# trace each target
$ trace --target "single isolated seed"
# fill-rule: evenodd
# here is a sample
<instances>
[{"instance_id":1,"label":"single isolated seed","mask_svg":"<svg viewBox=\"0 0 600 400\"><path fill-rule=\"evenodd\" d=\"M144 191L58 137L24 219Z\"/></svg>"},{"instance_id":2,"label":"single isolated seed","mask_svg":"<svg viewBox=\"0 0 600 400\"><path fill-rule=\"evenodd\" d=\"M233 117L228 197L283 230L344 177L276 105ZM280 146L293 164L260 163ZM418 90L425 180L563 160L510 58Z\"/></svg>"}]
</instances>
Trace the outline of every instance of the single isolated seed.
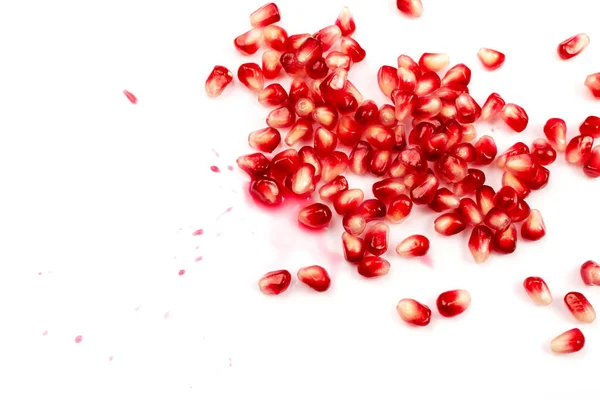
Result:
<instances>
[{"instance_id":1,"label":"single isolated seed","mask_svg":"<svg viewBox=\"0 0 600 400\"><path fill-rule=\"evenodd\" d=\"M585 338L582 332L577 328L575 328L570 330L563 333L555 338L551 342L551 349L554 353L561 354L565 354L574 353L580 351L584 347L585 343Z\"/></svg>"},{"instance_id":2,"label":"single isolated seed","mask_svg":"<svg viewBox=\"0 0 600 400\"><path fill-rule=\"evenodd\" d=\"M417 234L408 237L399 243L396 248L396 253L402 257L409 258L425 256L427 254L430 247L430 242L428 238L423 235Z\"/></svg>"},{"instance_id":3,"label":"single isolated seed","mask_svg":"<svg viewBox=\"0 0 600 400\"><path fill-rule=\"evenodd\" d=\"M584 283L589 286L600 286L600 265L593 261L589 260L582 264L580 271L581 276Z\"/></svg>"},{"instance_id":4,"label":"single isolated seed","mask_svg":"<svg viewBox=\"0 0 600 400\"><path fill-rule=\"evenodd\" d=\"M470 305L471 301L471 297L468 291L460 289L458 290L453 290L445 292L439 295L436 303L439 313L443 316L449 318L457 316L463 313Z\"/></svg>"},{"instance_id":5,"label":"single isolated seed","mask_svg":"<svg viewBox=\"0 0 600 400\"><path fill-rule=\"evenodd\" d=\"M480 61L484 67L488 70L493 70L497 69L502 66L505 60L505 55L499 51L487 48L482 48L478 51L477 55Z\"/></svg>"},{"instance_id":6,"label":"single isolated seed","mask_svg":"<svg viewBox=\"0 0 600 400\"><path fill-rule=\"evenodd\" d=\"M589 37L584 33L580 33L569 38L565 40L558 45L557 52L561 59L566 60L571 58L581 53L588 45L590 41Z\"/></svg>"},{"instance_id":7,"label":"single isolated seed","mask_svg":"<svg viewBox=\"0 0 600 400\"><path fill-rule=\"evenodd\" d=\"M358 214L350 214L345 214L342 220L343 228L344 226L345 231L354 236L358 236L362 234L366 228L367 223L365 219L362 215Z\"/></svg>"},{"instance_id":8,"label":"single isolated seed","mask_svg":"<svg viewBox=\"0 0 600 400\"><path fill-rule=\"evenodd\" d=\"M386 260L380 257L374 256L367 256L362 259L358 265L357 268L358 273L363 276L369 278L373 278L389 274L390 267L390 263Z\"/></svg>"},{"instance_id":9,"label":"single isolated seed","mask_svg":"<svg viewBox=\"0 0 600 400\"><path fill-rule=\"evenodd\" d=\"M544 126L543 130L546 137L552 146L556 151L561 152L565 151L567 144L566 136L567 130L565 121L559 118L550 118Z\"/></svg>"},{"instance_id":10,"label":"single isolated seed","mask_svg":"<svg viewBox=\"0 0 600 400\"><path fill-rule=\"evenodd\" d=\"M233 78L233 73L226 68L222 66L216 65L211 72L205 83L205 90L208 96L212 97L216 97L220 96L227 86L232 82Z\"/></svg>"},{"instance_id":11,"label":"single isolated seed","mask_svg":"<svg viewBox=\"0 0 600 400\"><path fill-rule=\"evenodd\" d=\"M564 300L567 307L576 319L584 323L590 323L594 322L596 318L596 314L594 309L587 299L582 293L576 292L571 292L566 294Z\"/></svg>"},{"instance_id":12,"label":"single isolated seed","mask_svg":"<svg viewBox=\"0 0 600 400\"><path fill-rule=\"evenodd\" d=\"M528 240L535 241L539 240L545 236L546 232L545 224L542 217L541 213L537 210L533 209L523 224L521 228L521 235L524 239Z\"/></svg>"},{"instance_id":13,"label":"single isolated seed","mask_svg":"<svg viewBox=\"0 0 600 400\"><path fill-rule=\"evenodd\" d=\"M500 116L508 126L516 132L522 132L527 127L528 123L528 115L522 107L511 103L507 103L504 107L501 112Z\"/></svg>"},{"instance_id":14,"label":"single isolated seed","mask_svg":"<svg viewBox=\"0 0 600 400\"><path fill-rule=\"evenodd\" d=\"M246 32L234 39L234 45L239 52L244 55L251 55L257 52L261 45L263 41L263 33L261 29L256 28Z\"/></svg>"},{"instance_id":15,"label":"single isolated seed","mask_svg":"<svg viewBox=\"0 0 600 400\"><path fill-rule=\"evenodd\" d=\"M260 92L264 87L264 76L262 71L258 64L254 63L247 63L240 65L237 75L239 81L243 84L249 89L254 92Z\"/></svg>"},{"instance_id":16,"label":"single isolated seed","mask_svg":"<svg viewBox=\"0 0 600 400\"><path fill-rule=\"evenodd\" d=\"M268 272L259 280L258 285L261 292L268 295L278 295L286 291L290 285L292 280L292 277L289 271L285 270L278 270L276 271Z\"/></svg>"},{"instance_id":17,"label":"single isolated seed","mask_svg":"<svg viewBox=\"0 0 600 400\"><path fill-rule=\"evenodd\" d=\"M434 229L440 234L446 236L450 236L455 235L461 232L466 228L466 224L462 216L455 212L443 214L434 221Z\"/></svg>"},{"instance_id":18,"label":"single isolated seed","mask_svg":"<svg viewBox=\"0 0 600 400\"><path fill-rule=\"evenodd\" d=\"M450 61L448 54L438 53L423 53L419 60L419 65L423 71L428 71L437 72L445 68L449 65Z\"/></svg>"},{"instance_id":19,"label":"single isolated seed","mask_svg":"<svg viewBox=\"0 0 600 400\"><path fill-rule=\"evenodd\" d=\"M298 279L303 283L307 285L313 289L318 292L323 292L329 289L331 284L331 280L329 275L327 271L322 267L317 265L312 266L304 267L298 270L297 275Z\"/></svg>"},{"instance_id":20,"label":"single isolated seed","mask_svg":"<svg viewBox=\"0 0 600 400\"><path fill-rule=\"evenodd\" d=\"M600 73L595 73L587 76L585 81L585 85L590 91L595 98L600 99Z\"/></svg>"},{"instance_id":21,"label":"single isolated seed","mask_svg":"<svg viewBox=\"0 0 600 400\"><path fill-rule=\"evenodd\" d=\"M344 6L334 24L339 27L341 31L343 36L351 36L355 31L356 27L354 19L351 11L348 6Z\"/></svg>"},{"instance_id":22,"label":"single isolated seed","mask_svg":"<svg viewBox=\"0 0 600 400\"><path fill-rule=\"evenodd\" d=\"M525 290L528 295L533 301L537 305L547 306L551 304L553 299L550 291L546 283L542 278L538 277L529 277L524 280L523 286Z\"/></svg>"},{"instance_id":23,"label":"single isolated seed","mask_svg":"<svg viewBox=\"0 0 600 400\"><path fill-rule=\"evenodd\" d=\"M320 203L315 203L300 210L298 217L298 220L300 224L308 228L317 230L326 228L329 224L332 218L332 213L329 207L324 204Z\"/></svg>"},{"instance_id":24,"label":"single isolated seed","mask_svg":"<svg viewBox=\"0 0 600 400\"><path fill-rule=\"evenodd\" d=\"M588 116L580 126L579 129L581 135L585 135L590 136L596 139L600 138L600 117L594 116Z\"/></svg>"},{"instance_id":25,"label":"single isolated seed","mask_svg":"<svg viewBox=\"0 0 600 400\"><path fill-rule=\"evenodd\" d=\"M396 3L398 9L404 14L410 17L417 18L421 16L423 12L423 6L421 0L397 0Z\"/></svg>"},{"instance_id":26,"label":"single isolated seed","mask_svg":"<svg viewBox=\"0 0 600 400\"><path fill-rule=\"evenodd\" d=\"M565 158L568 163L577 165L583 164L587 161L591 154L592 148L594 143L594 139L590 136L580 135L572 138L568 144L565 151Z\"/></svg>"},{"instance_id":27,"label":"single isolated seed","mask_svg":"<svg viewBox=\"0 0 600 400\"><path fill-rule=\"evenodd\" d=\"M415 300L411 299L401 299L397 305L396 309L398 314L403 321L409 324L417 326L427 326L430 322L431 316L431 312L430 308L423 304Z\"/></svg>"}]
</instances>

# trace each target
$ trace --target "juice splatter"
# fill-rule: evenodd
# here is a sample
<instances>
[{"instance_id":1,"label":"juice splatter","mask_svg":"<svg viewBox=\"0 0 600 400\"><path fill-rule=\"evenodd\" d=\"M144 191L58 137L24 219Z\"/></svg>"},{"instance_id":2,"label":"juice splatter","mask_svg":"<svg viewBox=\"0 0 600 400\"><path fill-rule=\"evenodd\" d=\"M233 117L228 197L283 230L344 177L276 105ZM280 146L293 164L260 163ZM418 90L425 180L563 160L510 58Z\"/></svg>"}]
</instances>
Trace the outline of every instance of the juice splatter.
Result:
<instances>
[{"instance_id":1,"label":"juice splatter","mask_svg":"<svg viewBox=\"0 0 600 400\"><path fill-rule=\"evenodd\" d=\"M132 93L127 90L123 90L124 95L126 96L129 101L133 104L137 104L138 100L136 96Z\"/></svg>"}]
</instances>

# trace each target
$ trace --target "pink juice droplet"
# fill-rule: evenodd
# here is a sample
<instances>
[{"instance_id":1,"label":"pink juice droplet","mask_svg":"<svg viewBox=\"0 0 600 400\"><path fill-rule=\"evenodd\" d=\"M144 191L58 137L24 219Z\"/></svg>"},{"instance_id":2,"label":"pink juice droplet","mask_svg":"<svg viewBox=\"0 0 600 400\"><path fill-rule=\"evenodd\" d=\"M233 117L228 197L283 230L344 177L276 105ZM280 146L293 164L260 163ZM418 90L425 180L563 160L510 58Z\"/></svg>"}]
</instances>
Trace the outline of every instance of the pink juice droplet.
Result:
<instances>
[{"instance_id":1,"label":"pink juice droplet","mask_svg":"<svg viewBox=\"0 0 600 400\"><path fill-rule=\"evenodd\" d=\"M219 168L216 166L212 166L210 167L211 171L212 171L216 173L220 173L221 172Z\"/></svg>"},{"instance_id":2,"label":"pink juice droplet","mask_svg":"<svg viewBox=\"0 0 600 400\"><path fill-rule=\"evenodd\" d=\"M138 100L136 96L132 93L126 90L123 90L124 95L126 96L129 101L133 104L137 104Z\"/></svg>"},{"instance_id":3,"label":"pink juice droplet","mask_svg":"<svg viewBox=\"0 0 600 400\"><path fill-rule=\"evenodd\" d=\"M195 231L195 233L194 231L192 235L194 236L198 236L203 235L204 232L203 229L199 229Z\"/></svg>"},{"instance_id":4,"label":"pink juice droplet","mask_svg":"<svg viewBox=\"0 0 600 400\"><path fill-rule=\"evenodd\" d=\"M178 271L178 275L180 276L184 275L186 271L183 269L182 269Z\"/></svg>"},{"instance_id":5,"label":"pink juice droplet","mask_svg":"<svg viewBox=\"0 0 600 400\"><path fill-rule=\"evenodd\" d=\"M77 343L77 344L82 342L83 337L80 335L79 335L75 337L75 343Z\"/></svg>"}]
</instances>

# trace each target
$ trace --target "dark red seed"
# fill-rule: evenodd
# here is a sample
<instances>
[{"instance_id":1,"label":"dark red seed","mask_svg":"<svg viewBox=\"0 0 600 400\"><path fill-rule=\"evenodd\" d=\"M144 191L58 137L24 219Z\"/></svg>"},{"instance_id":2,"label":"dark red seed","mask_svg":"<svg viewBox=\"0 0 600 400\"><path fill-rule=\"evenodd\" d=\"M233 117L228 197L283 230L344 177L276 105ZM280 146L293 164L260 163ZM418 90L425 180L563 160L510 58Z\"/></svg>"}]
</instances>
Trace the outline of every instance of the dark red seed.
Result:
<instances>
[{"instance_id":1,"label":"dark red seed","mask_svg":"<svg viewBox=\"0 0 600 400\"><path fill-rule=\"evenodd\" d=\"M313 289L318 292L323 292L329 289L331 282L330 276L326 270L320 266L316 265L305 267L298 269L297 276L300 281Z\"/></svg>"},{"instance_id":2,"label":"dark red seed","mask_svg":"<svg viewBox=\"0 0 600 400\"><path fill-rule=\"evenodd\" d=\"M292 277L289 271L285 270L276 270L278 271L273 271L266 274L260 279L258 283L260 291L265 294L270 295L278 295L282 293L288 289L292 281Z\"/></svg>"},{"instance_id":3,"label":"dark red seed","mask_svg":"<svg viewBox=\"0 0 600 400\"><path fill-rule=\"evenodd\" d=\"M557 153L547 140L542 138L538 138L533 141L531 148L531 155L534 161L541 165L545 165L544 166L552 164L557 158Z\"/></svg>"},{"instance_id":4,"label":"dark red seed","mask_svg":"<svg viewBox=\"0 0 600 400\"><path fill-rule=\"evenodd\" d=\"M484 221L486 225L493 229L497 231L503 231L511 224L511 220L507 213L497 208L492 208L485 217Z\"/></svg>"},{"instance_id":5,"label":"dark red seed","mask_svg":"<svg viewBox=\"0 0 600 400\"><path fill-rule=\"evenodd\" d=\"M594 116L588 116L580 126L579 129L581 135L590 136L596 139L600 138L600 117Z\"/></svg>"},{"instance_id":6,"label":"dark red seed","mask_svg":"<svg viewBox=\"0 0 600 400\"><path fill-rule=\"evenodd\" d=\"M317 230L326 228L329 224L332 217L332 213L329 207L324 204L320 203L314 203L300 210L298 217L298 220L300 224L311 229Z\"/></svg>"},{"instance_id":7,"label":"dark red seed","mask_svg":"<svg viewBox=\"0 0 600 400\"><path fill-rule=\"evenodd\" d=\"M489 136L485 135L480 138L475 144L474 146L476 150L477 156L475 164L480 165L487 165L491 164L494 160L497 154L497 147L495 142L493 138Z\"/></svg>"},{"instance_id":8,"label":"dark red seed","mask_svg":"<svg viewBox=\"0 0 600 400\"><path fill-rule=\"evenodd\" d=\"M467 175L462 181L458 182L453 185L453 192L459 196L463 196L468 195L474 192L485 183L486 177L482 170L476 169L468 169Z\"/></svg>"},{"instance_id":9,"label":"dark red seed","mask_svg":"<svg viewBox=\"0 0 600 400\"><path fill-rule=\"evenodd\" d=\"M250 193L253 197L256 200L267 206L275 206L279 205L282 201L282 195L278 183L274 180L267 178L256 178L250 185Z\"/></svg>"},{"instance_id":10,"label":"dark red seed","mask_svg":"<svg viewBox=\"0 0 600 400\"><path fill-rule=\"evenodd\" d=\"M461 232L466 228L466 224L462 216L455 212L443 214L434 221L434 229L440 234L447 236L451 236L457 234Z\"/></svg>"},{"instance_id":11,"label":"dark red seed","mask_svg":"<svg viewBox=\"0 0 600 400\"><path fill-rule=\"evenodd\" d=\"M374 256L367 256L362 259L358 265L357 270L359 274L365 277L369 278L373 278L389 274L390 267L390 263L386 260L380 257Z\"/></svg>"},{"instance_id":12,"label":"dark red seed","mask_svg":"<svg viewBox=\"0 0 600 400\"><path fill-rule=\"evenodd\" d=\"M517 193L512 187L508 186L503 186L496 194L493 200L494 206L503 211L508 212L517 206L519 201Z\"/></svg>"},{"instance_id":13,"label":"dark red seed","mask_svg":"<svg viewBox=\"0 0 600 400\"><path fill-rule=\"evenodd\" d=\"M454 317L462 313L470 306L471 300L470 294L465 290L452 290L440 294L436 302L438 310L442 316L449 318Z\"/></svg>"},{"instance_id":14,"label":"dark red seed","mask_svg":"<svg viewBox=\"0 0 600 400\"><path fill-rule=\"evenodd\" d=\"M366 250L365 245L363 239L362 239L347 232L342 233L342 242L344 254L345 259L349 262L354 263L361 261L363 258Z\"/></svg>"},{"instance_id":15,"label":"dark red seed","mask_svg":"<svg viewBox=\"0 0 600 400\"><path fill-rule=\"evenodd\" d=\"M389 229L388 225L382 222L378 222L367 229L364 240L367 252L373 255L377 256L381 256L387 251L388 247L389 233Z\"/></svg>"},{"instance_id":16,"label":"dark red seed","mask_svg":"<svg viewBox=\"0 0 600 400\"><path fill-rule=\"evenodd\" d=\"M505 230L501 231L495 231L493 239L493 250L499 253L504 254L509 254L513 253L516 249L517 243L517 229L514 223L511 223Z\"/></svg>"},{"instance_id":17,"label":"dark red seed","mask_svg":"<svg viewBox=\"0 0 600 400\"><path fill-rule=\"evenodd\" d=\"M427 206L434 211L439 212L455 209L460 206L460 198L453 193L447 188L439 188L436 193L433 200Z\"/></svg>"},{"instance_id":18,"label":"dark red seed","mask_svg":"<svg viewBox=\"0 0 600 400\"><path fill-rule=\"evenodd\" d=\"M395 224L399 223L406 219L410 215L412 208L413 204L410 198L406 194L401 194L391 200L387 208L387 220L392 223Z\"/></svg>"},{"instance_id":19,"label":"dark red seed","mask_svg":"<svg viewBox=\"0 0 600 400\"><path fill-rule=\"evenodd\" d=\"M386 214L386 207L384 203L377 199L367 199L358 207L357 212L364 217L367 222L379 219L385 218Z\"/></svg>"}]
</instances>

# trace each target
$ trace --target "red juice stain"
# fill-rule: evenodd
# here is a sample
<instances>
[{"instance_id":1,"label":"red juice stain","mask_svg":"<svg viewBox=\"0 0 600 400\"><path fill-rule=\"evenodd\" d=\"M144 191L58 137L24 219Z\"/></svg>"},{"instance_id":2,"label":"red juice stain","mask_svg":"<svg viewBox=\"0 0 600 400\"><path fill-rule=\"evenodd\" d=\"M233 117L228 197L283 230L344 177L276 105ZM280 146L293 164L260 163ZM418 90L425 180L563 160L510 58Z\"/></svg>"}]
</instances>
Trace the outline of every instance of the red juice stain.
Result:
<instances>
[{"instance_id":1,"label":"red juice stain","mask_svg":"<svg viewBox=\"0 0 600 400\"><path fill-rule=\"evenodd\" d=\"M224 212L217 217L217 222L220 219L226 214L232 211L233 207L228 207Z\"/></svg>"},{"instance_id":2,"label":"red juice stain","mask_svg":"<svg viewBox=\"0 0 600 400\"><path fill-rule=\"evenodd\" d=\"M137 104L138 100L135 95L127 90L123 90L124 95L126 96L129 101L133 104Z\"/></svg>"},{"instance_id":3,"label":"red juice stain","mask_svg":"<svg viewBox=\"0 0 600 400\"><path fill-rule=\"evenodd\" d=\"M219 168L218 167L213 165L213 166L210 167L211 171L216 173L220 173L221 172Z\"/></svg>"},{"instance_id":4,"label":"red juice stain","mask_svg":"<svg viewBox=\"0 0 600 400\"><path fill-rule=\"evenodd\" d=\"M431 268L435 267L432 259L430 255L426 255L419 258L422 263L427 266Z\"/></svg>"},{"instance_id":5,"label":"red juice stain","mask_svg":"<svg viewBox=\"0 0 600 400\"><path fill-rule=\"evenodd\" d=\"M48 334L48 330L45 330L42 334L43 336L47 336Z\"/></svg>"},{"instance_id":6,"label":"red juice stain","mask_svg":"<svg viewBox=\"0 0 600 400\"><path fill-rule=\"evenodd\" d=\"M182 269L178 271L178 275L180 276L184 275L186 271L183 269Z\"/></svg>"},{"instance_id":7,"label":"red juice stain","mask_svg":"<svg viewBox=\"0 0 600 400\"><path fill-rule=\"evenodd\" d=\"M197 251L200 247L201 246L196 246L195 248Z\"/></svg>"},{"instance_id":8,"label":"red juice stain","mask_svg":"<svg viewBox=\"0 0 600 400\"><path fill-rule=\"evenodd\" d=\"M229 363L229 367L232 367L232 360L230 356L228 359Z\"/></svg>"},{"instance_id":9,"label":"red juice stain","mask_svg":"<svg viewBox=\"0 0 600 400\"><path fill-rule=\"evenodd\" d=\"M216 157L220 157L219 153L213 148L211 149L213 153L214 153Z\"/></svg>"},{"instance_id":10,"label":"red juice stain","mask_svg":"<svg viewBox=\"0 0 600 400\"><path fill-rule=\"evenodd\" d=\"M229 171L233 171L234 170L233 166L227 166L227 168Z\"/></svg>"},{"instance_id":11,"label":"red juice stain","mask_svg":"<svg viewBox=\"0 0 600 400\"><path fill-rule=\"evenodd\" d=\"M203 260L203 257L201 256L199 256L195 258L195 262L198 262Z\"/></svg>"},{"instance_id":12,"label":"red juice stain","mask_svg":"<svg viewBox=\"0 0 600 400\"><path fill-rule=\"evenodd\" d=\"M193 236L198 236L203 235L204 232L203 229L199 229L192 233Z\"/></svg>"},{"instance_id":13,"label":"red juice stain","mask_svg":"<svg viewBox=\"0 0 600 400\"><path fill-rule=\"evenodd\" d=\"M109 362L112 362L113 360L113 356L109 356Z\"/></svg>"},{"instance_id":14,"label":"red juice stain","mask_svg":"<svg viewBox=\"0 0 600 400\"><path fill-rule=\"evenodd\" d=\"M168 319L170 316L170 312L166 312L164 315L164 319Z\"/></svg>"},{"instance_id":15,"label":"red juice stain","mask_svg":"<svg viewBox=\"0 0 600 400\"><path fill-rule=\"evenodd\" d=\"M42 274L42 272L38 272L38 276L41 276Z\"/></svg>"},{"instance_id":16,"label":"red juice stain","mask_svg":"<svg viewBox=\"0 0 600 400\"><path fill-rule=\"evenodd\" d=\"M137 311L139 311L141 307L141 305L137 305L139 306L136 306L134 310Z\"/></svg>"},{"instance_id":17,"label":"red juice stain","mask_svg":"<svg viewBox=\"0 0 600 400\"><path fill-rule=\"evenodd\" d=\"M75 337L75 343L77 343L77 344L82 342L83 337L80 335L79 335Z\"/></svg>"}]
</instances>

